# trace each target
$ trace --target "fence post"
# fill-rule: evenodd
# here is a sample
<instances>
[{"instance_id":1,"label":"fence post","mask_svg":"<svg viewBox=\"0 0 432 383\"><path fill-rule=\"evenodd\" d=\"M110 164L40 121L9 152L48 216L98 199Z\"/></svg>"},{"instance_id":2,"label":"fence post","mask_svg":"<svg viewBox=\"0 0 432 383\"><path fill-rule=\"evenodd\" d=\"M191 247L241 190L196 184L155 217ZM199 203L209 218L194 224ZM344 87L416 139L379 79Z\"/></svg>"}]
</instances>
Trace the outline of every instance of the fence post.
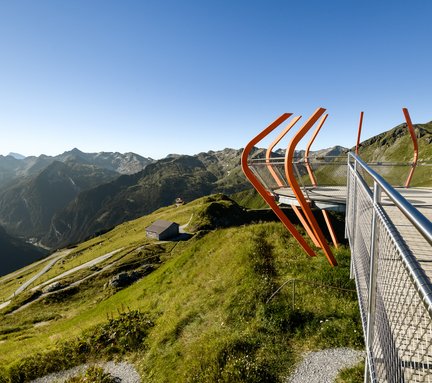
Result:
<instances>
[{"instance_id":1,"label":"fence post","mask_svg":"<svg viewBox=\"0 0 432 383\"><path fill-rule=\"evenodd\" d=\"M345 211L346 217L345 231L344 236L345 234L345 239L349 238L348 225L347 226L349 211L350 203L349 205L350 198L349 198L351 170L350 172L350 157L348 153L347 158L347 180L346 199L346 204L345 202L346 207Z\"/></svg>"},{"instance_id":2,"label":"fence post","mask_svg":"<svg viewBox=\"0 0 432 383\"><path fill-rule=\"evenodd\" d=\"M370 256L369 281L368 298L367 326L366 341L366 350L367 352L365 366L365 383L370 382L371 373L367 370L372 369L368 360L373 358L372 351L372 346L374 338L374 330L376 311L377 276L378 260L378 239L377 210L378 205L381 203L381 188L376 181L374 181L373 198L372 226L371 231Z\"/></svg>"},{"instance_id":3,"label":"fence post","mask_svg":"<svg viewBox=\"0 0 432 383\"><path fill-rule=\"evenodd\" d=\"M351 231L350 238L351 238L350 245L352 249L351 253L350 272L350 278L354 279L355 275L354 274L354 265L355 243L355 231L357 226L357 222L356 218L357 216L356 212L357 208L357 181L356 177L357 171L357 161L354 157L354 168L352 172L349 163L349 153L348 156L348 164L349 178L348 183L352 177L354 181L353 189L353 196L348 200L348 193L347 196L347 201L353 201L352 204L352 212L350 207L348 209L350 213L346 218L351 226L347 229Z\"/></svg>"}]
</instances>

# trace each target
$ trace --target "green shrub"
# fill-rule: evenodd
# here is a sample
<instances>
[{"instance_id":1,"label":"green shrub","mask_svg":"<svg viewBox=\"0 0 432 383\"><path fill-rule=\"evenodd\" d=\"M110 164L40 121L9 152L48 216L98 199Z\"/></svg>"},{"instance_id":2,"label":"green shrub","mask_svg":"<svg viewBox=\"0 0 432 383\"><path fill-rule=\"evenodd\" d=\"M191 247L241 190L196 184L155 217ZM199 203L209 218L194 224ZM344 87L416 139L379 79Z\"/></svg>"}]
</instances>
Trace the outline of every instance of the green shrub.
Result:
<instances>
[{"instance_id":1,"label":"green shrub","mask_svg":"<svg viewBox=\"0 0 432 383\"><path fill-rule=\"evenodd\" d=\"M69 288L68 288L58 291L52 293L44 297L43 300L44 304L62 303L67 301L68 299L80 291L78 286L74 286Z\"/></svg>"},{"instance_id":2,"label":"green shrub","mask_svg":"<svg viewBox=\"0 0 432 383\"><path fill-rule=\"evenodd\" d=\"M66 381L66 383L117 383L119 380L114 377L110 374L105 372L102 367L93 366L88 368L85 374L74 377Z\"/></svg>"},{"instance_id":3,"label":"green shrub","mask_svg":"<svg viewBox=\"0 0 432 383\"><path fill-rule=\"evenodd\" d=\"M106 323L93 327L74 340L62 343L54 350L36 354L25 358L13 364L9 369L10 381L19 383L54 372L63 370L85 362L87 359L111 356L114 354L123 354L129 351L137 350L144 347L144 340L153 324L147 315L137 310L122 313L118 318L112 318Z\"/></svg>"},{"instance_id":4,"label":"green shrub","mask_svg":"<svg viewBox=\"0 0 432 383\"><path fill-rule=\"evenodd\" d=\"M136 350L143 347L143 342L147 334L149 329L153 326L153 322L149 319L147 315L137 310L133 310L125 313L122 313L119 318L111 319L106 323L96 327L84 334L82 338L86 343L90 353L102 355L119 354L123 354L129 351Z\"/></svg>"},{"instance_id":5,"label":"green shrub","mask_svg":"<svg viewBox=\"0 0 432 383\"><path fill-rule=\"evenodd\" d=\"M364 382L364 376L365 364L366 363L362 362L357 365L353 367L347 368L342 370L338 376L336 380L336 383L360 383Z\"/></svg>"},{"instance_id":6,"label":"green shrub","mask_svg":"<svg viewBox=\"0 0 432 383\"><path fill-rule=\"evenodd\" d=\"M244 336L239 338L234 338L226 342L219 350L217 354L210 358L204 358L198 368L186 381L195 383L206 382L233 383L247 382L249 383L270 382L278 382L279 378L272 370L270 365L266 359L260 357L259 353L262 341L258 338L249 336Z\"/></svg>"},{"instance_id":7,"label":"green shrub","mask_svg":"<svg viewBox=\"0 0 432 383\"><path fill-rule=\"evenodd\" d=\"M9 380L7 376L8 376L7 372L5 368L0 367L0 383L9 383Z\"/></svg>"}]
</instances>

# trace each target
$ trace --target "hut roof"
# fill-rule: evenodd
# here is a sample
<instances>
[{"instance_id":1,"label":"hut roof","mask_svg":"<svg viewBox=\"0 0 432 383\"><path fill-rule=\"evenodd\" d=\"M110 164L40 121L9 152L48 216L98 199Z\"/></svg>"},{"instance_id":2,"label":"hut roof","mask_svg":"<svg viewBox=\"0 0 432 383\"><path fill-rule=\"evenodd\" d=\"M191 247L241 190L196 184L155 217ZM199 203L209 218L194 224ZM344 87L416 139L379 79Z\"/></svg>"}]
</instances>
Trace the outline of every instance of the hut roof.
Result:
<instances>
[{"instance_id":1,"label":"hut roof","mask_svg":"<svg viewBox=\"0 0 432 383\"><path fill-rule=\"evenodd\" d=\"M159 234L163 232L167 229L173 225L178 225L177 223L164 220L157 220L148 227L147 226L146 231L154 232Z\"/></svg>"}]
</instances>

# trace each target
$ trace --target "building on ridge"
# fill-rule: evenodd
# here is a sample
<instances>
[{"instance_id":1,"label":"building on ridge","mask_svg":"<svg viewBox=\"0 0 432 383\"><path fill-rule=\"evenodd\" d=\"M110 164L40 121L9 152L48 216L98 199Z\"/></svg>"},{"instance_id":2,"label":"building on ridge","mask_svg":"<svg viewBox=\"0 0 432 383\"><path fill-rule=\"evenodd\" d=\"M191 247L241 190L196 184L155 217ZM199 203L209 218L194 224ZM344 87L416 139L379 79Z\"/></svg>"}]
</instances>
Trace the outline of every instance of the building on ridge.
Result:
<instances>
[{"instance_id":1,"label":"building on ridge","mask_svg":"<svg viewBox=\"0 0 432 383\"><path fill-rule=\"evenodd\" d=\"M164 220L156 220L153 224L146 228L146 234L147 238L151 238L159 240L167 240L171 238L175 237L179 235L179 226L177 223Z\"/></svg>"}]
</instances>

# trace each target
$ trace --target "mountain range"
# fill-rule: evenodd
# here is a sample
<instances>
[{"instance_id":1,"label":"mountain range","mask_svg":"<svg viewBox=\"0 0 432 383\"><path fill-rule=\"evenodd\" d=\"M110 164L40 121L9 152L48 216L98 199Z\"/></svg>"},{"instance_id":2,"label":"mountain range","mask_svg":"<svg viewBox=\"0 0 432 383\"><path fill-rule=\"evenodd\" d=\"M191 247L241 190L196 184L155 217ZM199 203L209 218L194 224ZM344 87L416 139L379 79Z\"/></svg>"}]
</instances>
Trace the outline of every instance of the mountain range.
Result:
<instances>
[{"instance_id":1,"label":"mountain range","mask_svg":"<svg viewBox=\"0 0 432 383\"><path fill-rule=\"evenodd\" d=\"M242 149L228 149L205 152L192 156L173 154L157 161L131 153L84 153L75 149L54 157L44 156L22 158L18 155L0 156L0 223L8 233L49 249L57 248L81 241L126 221L136 218L173 203L178 196L187 201L209 194L221 192L229 195L250 188L241 170L240 161ZM402 124L389 131L364 141L360 148L360 154L365 160L380 161L391 161L402 160L408 163L413 156L407 128ZM421 161L432 161L432 123L415 125ZM310 153L315 157L340 155L349 150L339 146ZM421 181L412 180L419 185L427 185L429 168L416 169ZM264 150L255 148L253 156L264 156ZM278 150L274 155L283 155L283 150ZM305 152L299 151L297 155L302 156Z\"/></svg>"},{"instance_id":2,"label":"mountain range","mask_svg":"<svg viewBox=\"0 0 432 383\"><path fill-rule=\"evenodd\" d=\"M97 153L85 153L75 148L56 156L47 156L45 155L25 157L17 153L10 153L6 156L0 155L0 189L5 187L15 180L25 177L37 175L41 171L53 162L74 163L85 165L94 166L120 174L133 174L143 169L150 163L155 161L150 158L146 158L134 153L103 152Z\"/></svg>"}]
</instances>

